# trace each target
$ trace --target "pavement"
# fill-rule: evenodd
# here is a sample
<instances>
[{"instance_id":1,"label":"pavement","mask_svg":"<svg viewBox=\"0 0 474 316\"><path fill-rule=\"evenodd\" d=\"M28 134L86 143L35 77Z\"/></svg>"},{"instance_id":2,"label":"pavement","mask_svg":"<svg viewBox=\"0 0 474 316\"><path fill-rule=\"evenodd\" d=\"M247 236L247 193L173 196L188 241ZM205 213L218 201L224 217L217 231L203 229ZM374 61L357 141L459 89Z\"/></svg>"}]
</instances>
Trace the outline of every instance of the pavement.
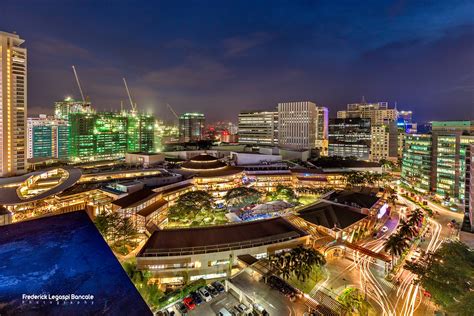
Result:
<instances>
[{"instance_id":1,"label":"pavement","mask_svg":"<svg viewBox=\"0 0 474 316\"><path fill-rule=\"evenodd\" d=\"M273 289L262 281L264 280L259 281L254 278L245 270L233 278L232 278L231 282L249 296L251 296L255 301L263 306L271 316L299 316L304 314L308 309L303 299L298 299L294 302L292 302L278 291Z\"/></svg>"}]
</instances>

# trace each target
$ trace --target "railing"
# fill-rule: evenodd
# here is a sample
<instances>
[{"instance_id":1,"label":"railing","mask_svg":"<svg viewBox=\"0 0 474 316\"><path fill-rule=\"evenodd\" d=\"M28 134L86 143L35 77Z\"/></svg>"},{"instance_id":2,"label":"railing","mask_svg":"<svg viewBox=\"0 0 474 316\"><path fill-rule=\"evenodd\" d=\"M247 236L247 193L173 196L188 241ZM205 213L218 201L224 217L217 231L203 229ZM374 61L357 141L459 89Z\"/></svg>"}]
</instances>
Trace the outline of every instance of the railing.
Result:
<instances>
[{"instance_id":1,"label":"railing","mask_svg":"<svg viewBox=\"0 0 474 316\"><path fill-rule=\"evenodd\" d=\"M219 252L256 247L276 243L288 241L301 237L297 232L289 232L287 233L281 234L270 237L255 239L247 241L228 243L206 246L181 248L163 249L144 250L146 251L139 256L143 257L159 257L178 256L200 254Z\"/></svg>"}]
</instances>

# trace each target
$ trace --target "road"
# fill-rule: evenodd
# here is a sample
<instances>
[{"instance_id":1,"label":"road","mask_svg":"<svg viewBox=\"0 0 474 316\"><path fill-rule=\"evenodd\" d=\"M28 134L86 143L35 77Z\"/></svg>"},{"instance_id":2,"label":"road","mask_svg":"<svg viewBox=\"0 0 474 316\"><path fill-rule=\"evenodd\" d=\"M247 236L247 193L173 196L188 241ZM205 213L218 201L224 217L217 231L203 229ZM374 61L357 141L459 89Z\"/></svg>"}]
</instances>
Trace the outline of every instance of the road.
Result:
<instances>
[{"instance_id":1,"label":"road","mask_svg":"<svg viewBox=\"0 0 474 316\"><path fill-rule=\"evenodd\" d=\"M338 259L339 263L331 262L328 266L329 271L333 270L331 266L335 265L339 269L334 269L329 279L319 285L335 296L341 292L347 286L353 286L361 289L377 311L377 315L385 315L390 316L401 315L406 316L433 315L437 308L423 293L421 287L413 283L415 275L401 267L393 279L393 283L388 281L382 268L374 262L369 256L354 252L352 262L346 259ZM457 233L446 225L454 218L458 222L462 221L462 215L445 209L433 203L429 203L429 207L440 214L432 218L427 218L426 230L422 233L428 232L428 237L418 245L412 245L411 249L406 258L410 258L417 247L427 252L434 252L446 238L453 238ZM392 223L388 222L384 224L390 229L380 238L359 243L359 245L376 252L382 252L386 237L395 232L398 224L398 217L402 219L406 215L395 210L392 214ZM412 210L420 207L398 194L398 201ZM398 279L399 285L394 284ZM392 225L395 218L396 224Z\"/></svg>"}]
</instances>

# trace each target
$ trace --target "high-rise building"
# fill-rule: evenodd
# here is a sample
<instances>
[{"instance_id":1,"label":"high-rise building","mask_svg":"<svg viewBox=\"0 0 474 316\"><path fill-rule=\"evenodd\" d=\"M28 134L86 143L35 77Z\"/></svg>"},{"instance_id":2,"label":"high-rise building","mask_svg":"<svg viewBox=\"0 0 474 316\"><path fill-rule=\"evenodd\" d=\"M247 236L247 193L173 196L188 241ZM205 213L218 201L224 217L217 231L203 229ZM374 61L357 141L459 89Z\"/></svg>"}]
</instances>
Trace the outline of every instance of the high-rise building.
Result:
<instances>
[{"instance_id":1,"label":"high-rise building","mask_svg":"<svg viewBox=\"0 0 474 316\"><path fill-rule=\"evenodd\" d=\"M246 111L239 114L238 132L239 138L238 142L241 144L262 146L261 145L273 146L278 145L278 112L274 111Z\"/></svg>"},{"instance_id":2,"label":"high-rise building","mask_svg":"<svg viewBox=\"0 0 474 316\"><path fill-rule=\"evenodd\" d=\"M337 118L367 118L371 120L371 125L380 125L388 121L396 121L398 116L398 111L395 109L388 108L388 103L384 102L368 103L363 99L361 103L348 104L346 110L340 111L337 112Z\"/></svg>"},{"instance_id":3,"label":"high-rise building","mask_svg":"<svg viewBox=\"0 0 474 316\"><path fill-rule=\"evenodd\" d=\"M179 118L179 125L180 141L185 142L189 142L198 141L202 139L203 131L205 122L205 118L204 114L200 113L183 113Z\"/></svg>"},{"instance_id":4,"label":"high-rise building","mask_svg":"<svg viewBox=\"0 0 474 316\"><path fill-rule=\"evenodd\" d=\"M328 131L329 119L328 115L329 113L327 107L317 107L316 129L315 148L319 149L321 155L326 156L328 153Z\"/></svg>"},{"instance_id":5,"label":"high-rise building","mask_svg":"<svg viewBox=\"0 0 474 316\"><path fill-rule=\"evenodd\" d=\"M75 100L70 97L66 97L64 100L55 102L54 115L56 119L64 120L68 120L69 113L87 113L92 111L91 103L87 101L86 102Z\"/></svg>"},{"instance_id":6,"label":"high-rise building","mask_svg":"<svg viewBox=\"0 0 474 316\"><path fill-rule=\"evenodd\" d=\"M37 118L28 118L27 123L27 158L56 158L60 160L67 160L68 156L68 144L69 138L68 125L66 120L59 120L45 115L41 115Z\"/></svg>"},{"instance_id":7,"label":"high-rise building","mask_svg":"<svg viewBox=\"0 0 474 316\"><path fill-rule=\"evenodd\" d=\"M436 193L438 197L458 201L464 201L465 195L466 159L470 144L474 144L474 121L445 121L443 122L432 122L432 130L431 134L423 134L407 135L402 164L402 181L408 185L419 191L425 192L430 191ZM412 171L420 163L423 167L423 172L428 175L429 181L425 180L421 181L420 173ZM423 155L415 151L421 150ZM411 140L416 140L413 144ZM428 181L429 186L425 185ZM423 143L419 143L423 139Z\"/></svg>"},{"instance_id":8,"label":"high-rise building","mask_svg":"<svg viewBox=\"0 0 474 316\"><path fill-rule=\"evenodd\" d=\"M474 144L474 121L436 121L432 123L433 151L433 169L434 185L433 190L437 195L458 200L464 200L464 191L466 166L465 164L467 148L470 144Z\"/></svg>"},{"instance_id":9,"label":"high-rise building","mask_svg":"<svg viewBox=\"0 0 474 316\"><path fill-rule=\"evenodd\" d=\"M279 146L295 149L309 149L320 148L324 145L327 122L327 108L322 107L318 107L315 103L306 101L300 102L287 102L278 104L278 132Z\"/></svg>"},{"instance_id":10,"label":"high-rise building","mask_svg":"<svg viewBox=\"0 0 474 316\"><path fill-rule=\"evenodd\" d=\"M75 113L69 113L69 158L73 161L85 161L115 159L124 157L127 152L154 152L154 118L148 115L124 112L111 112L81 113L77 112Z\"/></svg>"},{"instance_id":11,"label":"high-rise building","mask_svg":"<svg viewBox=\"0 0 474 316\"><path fill-rule=\"evenodd\" d=\"M167 144L174 143L179 143L179 129L177 125L169 124L165 124L163 121L157 120L155 121L154 136L154 140L155 152L162 151L163 147Z\"/></svg>"},{"instance_id":12,"label":"high-rise building","mask_svg":"<svg viewBox=\"0 0 474 316\"><path fill-rule=\"evenodd\" d=\"M26 49L20 46L25 42L18 35L4 32L0 32L0 176L9 176L26 172L26 153L27 147L26 140L27 132L26 128L27 106L27 53Z\"/></svg>"},{"instance_id":13,"label":"high-rise building","mask_svg":"<svg viewBox=\"0 0 474 316\"><path fill-rule=\"evenodd\" d=\"M405 140L405 145L402 162L402 171L401 178L403 183L422 193L426 193L430 191L432 187L432 139L431 135L425 134L407 134Z\"/></svg>"},{"instance_id":14,"label":"high-rise building","mask_svg":"<svg viewBox=\"0 0 474 316\"><path fill-rule=\"evenodd\" d=\"M371 147L371 120L366 118L338 118L336 119L329 119L329 125L328 140L329 138L328 152L328 156L353 157L368 161Z\"/></svg>"},{"instance_id":15,"label":"high-rise building","mask_svg":"<svg viewBox=\"0 0 474 316\"><path fill-rule=\"evenodd\" d=\"M466 147L466 157L465 164L466 162L465 185L465 193L464 216L464 220L462 226L462 231L474 232L474 144L470 144L472 145Z\"/></svg>"},{"instance_id":16,"label":"high-rise building","mask_svg":"<svg viewBox=\"0 0 474 316\"><path fill-rule=\"evenodd\" d=\"M371 126L371 139L370 160L377 162L382 159L396 161L398 158L398 131L397 126L395 122L387 122L380 125Z\"/></svg>"}]
</instances>

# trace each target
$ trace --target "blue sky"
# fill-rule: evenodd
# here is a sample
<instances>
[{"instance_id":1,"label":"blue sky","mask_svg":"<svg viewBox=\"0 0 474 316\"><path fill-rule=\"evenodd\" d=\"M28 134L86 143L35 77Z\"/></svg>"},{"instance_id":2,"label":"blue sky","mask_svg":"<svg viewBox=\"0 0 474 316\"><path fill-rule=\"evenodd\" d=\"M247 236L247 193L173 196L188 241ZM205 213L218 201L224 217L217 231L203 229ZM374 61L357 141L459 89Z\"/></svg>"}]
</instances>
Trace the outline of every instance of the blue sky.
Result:
<instances>
[{"instance_id":1,"label":"blue sky","mask_svg":"<svg viewBox=\"0 0 474 316\"><path fill-rule=\"evenodd\" d=\"M78 96L71 67L76 65L86 93L97 107L102 109L119 108L121 100L128 100L121 79L125 75L139 107L165 119L173 118L164 104L169 103L178 111L203 111L210 121L221 119L236 120L238 111L246 109L271 109L278 101L309 100L328 107L332 116L347 103L356 102L364 95L367 100L397 102L399 109L413 109L418 120L474 118L474 1L177 1L14 1L6 0L1 7L0 30L19 32L29 50L29 113L50 112L54 101L70 94Z\"/></svg>"}]
</instances>

